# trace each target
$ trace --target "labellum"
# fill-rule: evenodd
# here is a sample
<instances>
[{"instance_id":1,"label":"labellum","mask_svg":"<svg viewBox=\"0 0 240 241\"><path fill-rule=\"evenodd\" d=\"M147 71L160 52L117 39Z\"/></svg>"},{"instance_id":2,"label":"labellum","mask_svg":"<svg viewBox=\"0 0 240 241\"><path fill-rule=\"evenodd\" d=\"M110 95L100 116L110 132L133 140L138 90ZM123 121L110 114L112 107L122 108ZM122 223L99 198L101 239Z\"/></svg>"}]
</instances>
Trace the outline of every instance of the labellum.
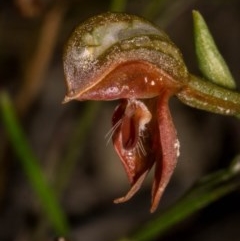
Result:
<instances>
[{"instance_id":1,"label":"labellum","mask_svg":"<svg viewBox=\"0 0 240 241\"><path fill-rule=\"evenodd\" d=\"M155 174L152 189L152 197L151 212L155 211L166 187L173 173L179 154L179 143L168 105L169 98L175 95L185 103L194 107L223 114L233 114L240 113L239 100L238 94L201 80L188 73L180 51L164 32L146 20L136 16L120 13L106 13L89 19L75 29L67 42L64 53L64 71L68 91L64 101L77 100L110 100L121 99L120 103L115 110L112 119L113 129L112 140L116 151L122 162L132 187L126 195L115 200L115 204L127 201L137 192L149 171L155 163ZM217 88L216 92L212 91L212 86Z\"/></svg>"}]
</instances>

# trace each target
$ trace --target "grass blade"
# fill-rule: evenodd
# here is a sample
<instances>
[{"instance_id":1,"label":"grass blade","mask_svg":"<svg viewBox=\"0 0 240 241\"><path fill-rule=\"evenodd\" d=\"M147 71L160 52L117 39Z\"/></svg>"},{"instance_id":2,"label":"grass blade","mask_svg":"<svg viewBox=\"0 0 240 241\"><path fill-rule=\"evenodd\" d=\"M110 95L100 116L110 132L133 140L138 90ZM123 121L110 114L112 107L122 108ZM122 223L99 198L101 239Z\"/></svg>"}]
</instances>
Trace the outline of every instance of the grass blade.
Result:
<instances>
[{"instance_id":1,"label":"grass blade","mask_svg":"<svg viewBox=\"0 0 240 241\"><path fill-rule=\"evenodd\" d=\"M0 110L2 117L3 123L13 149L22 165L24 171L28 177L31 184L42 206L45 211L48 218L55 230L58 235L66 235L68 232L68 226L66 218L54 193L50 186L47 182L41 169L39 165L39 162L32 151L21 127L14 112L14 108L9 97L7 93L3 92L0 92Z\"/></svg>"}]
</instances>

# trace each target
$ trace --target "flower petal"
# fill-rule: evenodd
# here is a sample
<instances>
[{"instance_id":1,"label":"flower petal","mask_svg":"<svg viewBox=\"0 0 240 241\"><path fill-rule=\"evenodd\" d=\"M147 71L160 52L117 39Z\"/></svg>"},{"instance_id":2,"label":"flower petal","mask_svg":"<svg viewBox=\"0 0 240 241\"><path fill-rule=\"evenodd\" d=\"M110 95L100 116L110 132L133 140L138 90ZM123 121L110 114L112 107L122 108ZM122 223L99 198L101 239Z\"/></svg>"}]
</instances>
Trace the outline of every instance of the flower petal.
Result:
<instances>
[{"instance_id":1,"label":"flower petal","mask_svg":"<svg viewBox=\"0 0 240 241\"><path fill-rule=\"evenodd\" d=\"M129 199L134 195L141 186L144 179L151 168L154 162L153 153L151 150L151 136L148 136L144 141L142 136L145 129L145 125L151 120L151 115L144 103L137 100L128 100L128 102L124 101L117 107L113 116L113 125L117 125L112 138L115 149L122 162L126 172L129 180L132 187L125 197L115 200L116 203L127 201Z\"/></svg>"},{"instance_id":2,"label":"flower petal","mask_svg":"<svg viewBox=\"0 0 240 241\"><path fill-rule=\"evenodd\" d=\"M141 187L142 184L145 178L149 171L150 170L145 170L147 171L143 172L141 176L135 181L131 187L131 188L125 196L118 198L114 200L114 203L120 203L128 201Z\"/></svg>"},{"instance_id":3,"label":"flower petal","mask_svg":"<svg viewBox=\"0 0 240 241\"><path fill-rule=\"evenodd\" d=\"M161 198L166 187L171 177L176 166L178 155L179 157L179 144L176 132L168 106L168 102L170 95L168 92L161 94L158 104L158 119L160 135L160 139L162 152L162 156L156 156L157 160L156 159L155 176L154 181L152 189L152 201L151 212L155 211Z\"/></svg>"}]
</instances>

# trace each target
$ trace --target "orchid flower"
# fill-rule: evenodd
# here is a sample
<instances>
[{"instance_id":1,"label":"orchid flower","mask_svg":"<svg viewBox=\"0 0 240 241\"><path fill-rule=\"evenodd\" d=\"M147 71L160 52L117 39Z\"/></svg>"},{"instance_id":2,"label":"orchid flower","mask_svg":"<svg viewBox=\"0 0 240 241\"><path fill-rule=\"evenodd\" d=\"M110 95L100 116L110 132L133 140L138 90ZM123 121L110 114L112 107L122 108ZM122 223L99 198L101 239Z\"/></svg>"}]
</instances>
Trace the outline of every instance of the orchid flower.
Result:
<instances>
[{"instance_id":1,"label":"orchid flower","mask_svg":"<svg viewBox=\"0 0 240 241\"><path fill-rule=\"evenodd\" d=\"M112 119L112 139L115 150L120 158L128 177L131 187L125 196L118 198L113 202L118 203L127 201L138 191L151 168L155 166L155 173L152 188L152 197L151 212L155 211L176 166L180 146L170 112L168 104L169 98L175 95L184 103L193 107L217 113L228 115L235 115L240 113L239 94L194 76L188 72L180 51L164 32L146 20L136 16L120 13L106 13L89 19L77 27L67 42L64 54L64 70L68 91L64 101L77 100L113 100L120 99L120 104L116 107Z\"/></svg>"}]
</instances>

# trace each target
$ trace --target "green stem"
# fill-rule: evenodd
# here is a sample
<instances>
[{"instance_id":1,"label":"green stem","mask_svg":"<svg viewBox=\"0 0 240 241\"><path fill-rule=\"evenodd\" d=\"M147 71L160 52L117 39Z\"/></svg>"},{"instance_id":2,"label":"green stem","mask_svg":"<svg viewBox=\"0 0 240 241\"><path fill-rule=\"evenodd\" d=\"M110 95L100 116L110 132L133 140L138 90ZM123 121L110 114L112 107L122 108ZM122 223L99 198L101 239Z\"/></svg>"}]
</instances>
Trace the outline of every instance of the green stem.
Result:
<instances>
[{"instance_id":1,"label":"green stem","mask_svg":"<svg viewBox=\"0 0 240 241\"><path fill-rule=\"evenodd\" d=\"M55 195L53 190L47 182L45 177L39 165L39 162L32 151L20 125L15 114L14 108L8 95L4 92L0 92L0 110L2 117L3 123L10 142L18 158L21 163L25 173L28 177L31 184L43 207L45 210L48 217L56 231L57 235L66 235L69 231L67 220Z\"/></svg>"},{"instance_id":2,"label":"green stem","mask_svg":"<svg viewBox=\"0 0 240 241\"><path fill-rule=\"evenodd\" d=\"M202 79L193 75L190 75L190 80L185 88L181 89L183 90L177 94L177 97L184 103L190 106L215 113L226 115L233 115L237 116L240 115L240 93L221 87L208 81Z\"/></svg>"}]
</instances>

